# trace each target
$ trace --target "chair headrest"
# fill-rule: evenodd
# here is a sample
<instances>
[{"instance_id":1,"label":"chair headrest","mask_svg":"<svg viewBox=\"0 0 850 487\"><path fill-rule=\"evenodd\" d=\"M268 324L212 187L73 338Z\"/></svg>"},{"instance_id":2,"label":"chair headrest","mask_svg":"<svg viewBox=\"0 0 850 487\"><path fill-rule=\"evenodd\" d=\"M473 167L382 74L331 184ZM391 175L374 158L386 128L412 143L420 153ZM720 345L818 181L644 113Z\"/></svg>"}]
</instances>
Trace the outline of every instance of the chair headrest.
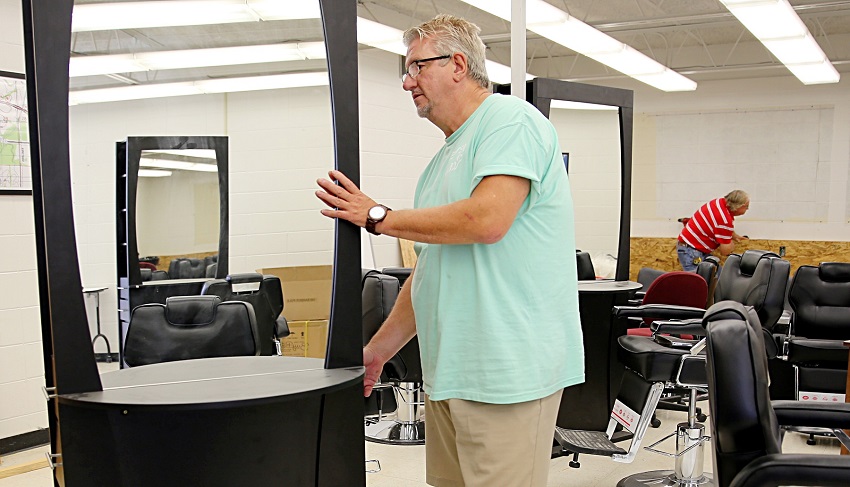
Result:
<instances>
[{"instance_id":1,"label":"chair headrest","mask_svg":"<svg viewBox=\"0 0 850 487\"><path fill-rule=\"evenodd\" d=\"M168 322L174 325L190 326L207 324L214 321L216 314L216 310L221 301L218 296L177 296L167 298L166 303L166 318Z\"/></svg>"},{"instance_id":2,"label":"chair headrest","mask_svg":"<svg viewBox=\"0 0 850 487\"><path fill-rule=\"evenodd\" d=\"M850 263L834 262L826 262L820 263L819 270L819 276L822 281L829 282L846 282L850 281Z\"/></svg>"},{"instance_id":3,"label":"chair headrest","mask_svg":"<svg viewBox=\"0 0 850 487\"><path fill-rule=\"evenodd\" d=\"M726 300L716 303L707 309L703 318L703 327L707 326L709 322L722 320L737 319L746 320L748 315L747 308L742 304L735 301Z\"/></svg>"},{"instance_id":4,"label":"chair headrest","mask_svg":"<svg viewBox=\"0 0 850 487\"><path fill-rule=\"evenodd\" d=\"M230 282L232 284L255 283L259 283L263 281L263 275L259 273L240 273L238 274L231 274L226 277L226 281Z\"/></svg>"},{"instance_id":5,"label":"chair headrest","mask_svg":"<svg viewBox=\"0 0 850 487\"><path fill-rule=\"evenodd\" d=\"M779 258L778 255L772 252L759 250L746 250L741 257L740 269L742 274L749 276L752 276L755 272L757 266L760 259L765 258Z\"/></svg>"}]
</instances>

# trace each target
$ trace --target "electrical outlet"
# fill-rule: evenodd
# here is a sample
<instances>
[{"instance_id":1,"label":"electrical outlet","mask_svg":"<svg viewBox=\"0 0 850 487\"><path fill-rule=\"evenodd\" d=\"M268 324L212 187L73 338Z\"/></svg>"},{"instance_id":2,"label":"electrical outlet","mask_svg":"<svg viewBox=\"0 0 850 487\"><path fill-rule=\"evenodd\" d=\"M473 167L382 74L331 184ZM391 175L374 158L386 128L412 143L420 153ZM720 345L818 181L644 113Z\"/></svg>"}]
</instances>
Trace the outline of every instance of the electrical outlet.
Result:
<instances>
[{"instance_id":1,"label":"electrical outlet","mask_svg":"<svg viewBox=\"0 0 850 487\"><path fill-rule=\"evenodd\" d=\"M780 246L779 249L779 255L780 257L784 257L786 254L786 247L784 246Z\"/></svg>"}]
</instances>

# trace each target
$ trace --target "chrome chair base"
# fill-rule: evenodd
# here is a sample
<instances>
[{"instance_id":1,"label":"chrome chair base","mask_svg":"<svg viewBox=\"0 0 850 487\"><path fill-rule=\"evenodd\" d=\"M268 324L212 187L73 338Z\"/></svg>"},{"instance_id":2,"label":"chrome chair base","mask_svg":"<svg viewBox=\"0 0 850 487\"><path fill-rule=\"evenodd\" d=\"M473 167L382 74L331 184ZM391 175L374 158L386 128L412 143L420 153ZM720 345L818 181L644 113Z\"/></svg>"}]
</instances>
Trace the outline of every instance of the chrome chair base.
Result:
<instances>
[{"instance_id":1,"label":"chrome chair base","mask_svg":"<svg viewBox=\"0 0 850 487\"><path fill-rule=\"evenodd\" d=\"M390 419L386 419L372 424L367 423L365 427L365 439L372 442L384 444L401 445L424 445L425 441L425 425L423 421L409 422L403 422Z\"/></svg>"},{"instance_id":2,"label":"chrome chair base","mask_svg":"<svg viewBox=\"0 0 850 487\"><path fill-rule=\"evenodd\" d=\"M714 483L710 476L703 475L695 479L678 479L675 473L671 470L658 470L635 474L624 478L619 481L617 487L643 487L647 486L656 487L713 487Z\"/></svg>"}]
</instances>

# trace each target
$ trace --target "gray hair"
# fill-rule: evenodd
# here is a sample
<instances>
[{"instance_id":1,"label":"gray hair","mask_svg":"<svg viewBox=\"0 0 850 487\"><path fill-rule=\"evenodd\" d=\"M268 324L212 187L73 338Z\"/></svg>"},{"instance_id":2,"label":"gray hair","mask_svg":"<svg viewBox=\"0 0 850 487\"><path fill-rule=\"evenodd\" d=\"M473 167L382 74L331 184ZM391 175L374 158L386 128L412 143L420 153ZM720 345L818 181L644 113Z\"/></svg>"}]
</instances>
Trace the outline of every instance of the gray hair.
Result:
<instances>
[{"instance_id":1,"label":"gray hair","mask_svg":"<svg viewBox=\"0 0 850 487\"><path fill-rule=\"evenodd\" d=\"M730 211L734 211L740 208L748 203L750 199L748 194L742 190L733 190L724 197L728 208Z\"/></svg>"},{"instance_id":2,"label":"gray hair","mask_svg":"<svg viewBox=\"0 0 850 487\"><path fill-rule=\"evenodd\" d=\"M483 87L488 88L490 83L485 66L485 45L479 36L480 28L474 24L458 17L446 14L441 14L430 20L404 32L403 37L404 46L408 47L416 39L430 39L439 54L452 54L458 52L464 54L467 58L470 77Z\"/></svg>"}]
</instances>

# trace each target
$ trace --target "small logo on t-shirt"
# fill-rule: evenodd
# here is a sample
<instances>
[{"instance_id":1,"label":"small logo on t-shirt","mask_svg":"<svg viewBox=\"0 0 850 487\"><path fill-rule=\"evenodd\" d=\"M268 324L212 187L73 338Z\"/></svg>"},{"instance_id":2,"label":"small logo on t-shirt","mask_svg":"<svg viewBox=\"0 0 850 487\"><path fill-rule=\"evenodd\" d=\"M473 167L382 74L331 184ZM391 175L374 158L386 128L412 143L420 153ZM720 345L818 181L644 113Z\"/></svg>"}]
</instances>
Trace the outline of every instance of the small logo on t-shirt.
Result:
<instances>
[{"instance_id":1,"label":"small logo on t-shirt","mask_svg":"<svg viewBox=\"0 0 850 487\"><path fill-rule=\"evenodd\" d=\"M447 165L446 170L447 173L454 171L459 165L461 161L466 148L466 144L453 148L446 158Z\"/></svg>"}]
</instances>

